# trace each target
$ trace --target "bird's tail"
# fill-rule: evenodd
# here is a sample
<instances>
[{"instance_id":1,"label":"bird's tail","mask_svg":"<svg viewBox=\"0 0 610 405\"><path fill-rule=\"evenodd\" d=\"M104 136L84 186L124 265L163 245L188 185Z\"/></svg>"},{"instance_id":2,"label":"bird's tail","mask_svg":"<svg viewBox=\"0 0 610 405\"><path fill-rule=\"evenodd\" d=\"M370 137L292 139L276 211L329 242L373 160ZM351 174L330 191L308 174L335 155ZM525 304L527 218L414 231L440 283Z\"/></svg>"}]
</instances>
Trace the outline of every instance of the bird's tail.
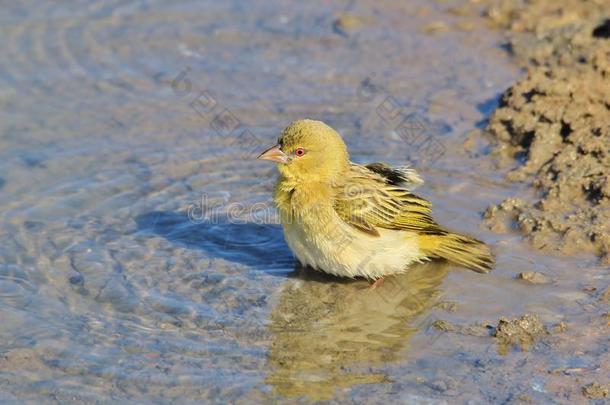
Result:
<instances>
[{"instance_id":1,"label":"bird's tail","mask_svg":"<svg viewBox=\"0 0 610 405\"><path fill-rule=\"evenodd\" d=\"M471 237L446 231L440 234L432 235L420 235L420 248L425 255L430 258L441 258L453 263L481 273L488 273L494 266L495 260L488 246L484 243Z\"/></svg>"}]
</instances>

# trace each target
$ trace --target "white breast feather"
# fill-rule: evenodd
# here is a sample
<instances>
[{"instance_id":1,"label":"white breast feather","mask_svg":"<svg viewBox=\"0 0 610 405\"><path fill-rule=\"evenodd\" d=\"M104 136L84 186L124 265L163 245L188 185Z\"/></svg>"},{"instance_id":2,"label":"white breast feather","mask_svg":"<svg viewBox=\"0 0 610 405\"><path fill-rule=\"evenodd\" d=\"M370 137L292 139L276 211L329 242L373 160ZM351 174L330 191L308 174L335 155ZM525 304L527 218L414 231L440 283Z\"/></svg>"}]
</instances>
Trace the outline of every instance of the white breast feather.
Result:
<instances>
[{"instance_id":1,"label":"white breast feather","mask_svg":"<svg viewBox=\"0 0 610 405\"><path fill-rule=\"evenodd\" d=\"M313 238L308 225L298 221L294 223L284 224L284 232L287 243L301 264L310 266L318 270L338 276L349 277L363 277L374 279L387 275L405 272L410 264L420 261L421 255L416 237L413 233L377 228L381 236L377 237L358 231L343 221L336 215L329 226L323 227L325 232L321 235L317 226L317 237Z\"/></svg>"}]
</instances>

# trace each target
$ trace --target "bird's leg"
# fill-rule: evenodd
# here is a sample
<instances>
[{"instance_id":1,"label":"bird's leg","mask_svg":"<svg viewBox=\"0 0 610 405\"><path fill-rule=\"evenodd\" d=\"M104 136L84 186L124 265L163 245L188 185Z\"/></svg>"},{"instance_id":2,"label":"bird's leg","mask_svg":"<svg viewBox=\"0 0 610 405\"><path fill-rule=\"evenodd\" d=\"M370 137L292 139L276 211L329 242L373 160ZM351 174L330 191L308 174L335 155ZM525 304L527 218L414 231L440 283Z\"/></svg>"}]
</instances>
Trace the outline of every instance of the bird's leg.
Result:
<instances>
[{"instance_id":1,"label":"bird's leg","mask_svg":"<svg viewBox=\"0 0 610 405\"><path fill-rule=\"evenodd\" d=\"M379 287L385 280L386 279L382 277L377 279L372 283L371 282L370 289L375 289Z\"/></svg>"}]
</instances>

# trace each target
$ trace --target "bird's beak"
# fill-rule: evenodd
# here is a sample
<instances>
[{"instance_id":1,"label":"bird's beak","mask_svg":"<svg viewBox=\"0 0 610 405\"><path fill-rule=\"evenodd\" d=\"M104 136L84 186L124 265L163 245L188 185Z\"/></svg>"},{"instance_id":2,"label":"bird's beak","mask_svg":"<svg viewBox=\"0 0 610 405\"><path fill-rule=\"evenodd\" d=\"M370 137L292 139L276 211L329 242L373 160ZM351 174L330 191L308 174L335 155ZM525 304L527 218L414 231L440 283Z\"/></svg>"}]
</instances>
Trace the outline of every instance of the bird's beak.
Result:
<instances>
[{"instance_id":1,"label":"bird's beak","mask_svg":"<svg viewBox=\"0 0 610 405\"><path fill-rule=\"evenodd\" d=\"M267 160L285 164L289 162L288 156L280 149L280 145L274 145L263 152L256 158L262 160Z\"/></svg>"}]
</instances>

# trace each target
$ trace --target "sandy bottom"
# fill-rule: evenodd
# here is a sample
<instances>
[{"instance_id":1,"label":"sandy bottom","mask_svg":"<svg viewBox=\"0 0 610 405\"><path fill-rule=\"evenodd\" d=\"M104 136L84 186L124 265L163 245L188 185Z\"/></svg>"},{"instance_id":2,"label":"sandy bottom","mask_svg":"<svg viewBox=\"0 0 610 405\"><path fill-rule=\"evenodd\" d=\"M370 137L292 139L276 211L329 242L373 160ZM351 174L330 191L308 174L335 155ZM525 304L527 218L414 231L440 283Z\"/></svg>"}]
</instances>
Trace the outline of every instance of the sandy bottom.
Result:
<instances>
[{"instance_id":1,"label":"sandy bottom","mask_svg":"<svg viewBox=\"0 0 610 405\"><path fill-rule=\"evenodd\" d=\"M0 321L0 402L19 403L289 403L295 402L422 403L581 403L589 398L602 404L607 395L609 303L607 252L607 113L605 48L593 31L605 36L599 9L563 14L568 25L582 18L583 27L548 26L566 31L564 43L533 36L537 12L480 2L317 1L291 5L259 0L247 2L81 1L59 6L57 2L19 0L3 6L0 28ZM297 267L285 244L270 199L276 169L253 156L274 141L287 122L306 117L324 120L343 133L355 161L415 165L427 182L418 192L433 202L438 222L487 241L497 254L497 268L486 276L438 263L425 264L370 291L366 282L331 278ZM530 3L547 14L543 1ZM545 156L547 144L560 152ZM559 51L572 42L573 54ZM579 165L567 166L571 152ZM566 104L578 106L559 115ZM583 91L564 92L563 85Z\"/></svg>"}]
</instances>

